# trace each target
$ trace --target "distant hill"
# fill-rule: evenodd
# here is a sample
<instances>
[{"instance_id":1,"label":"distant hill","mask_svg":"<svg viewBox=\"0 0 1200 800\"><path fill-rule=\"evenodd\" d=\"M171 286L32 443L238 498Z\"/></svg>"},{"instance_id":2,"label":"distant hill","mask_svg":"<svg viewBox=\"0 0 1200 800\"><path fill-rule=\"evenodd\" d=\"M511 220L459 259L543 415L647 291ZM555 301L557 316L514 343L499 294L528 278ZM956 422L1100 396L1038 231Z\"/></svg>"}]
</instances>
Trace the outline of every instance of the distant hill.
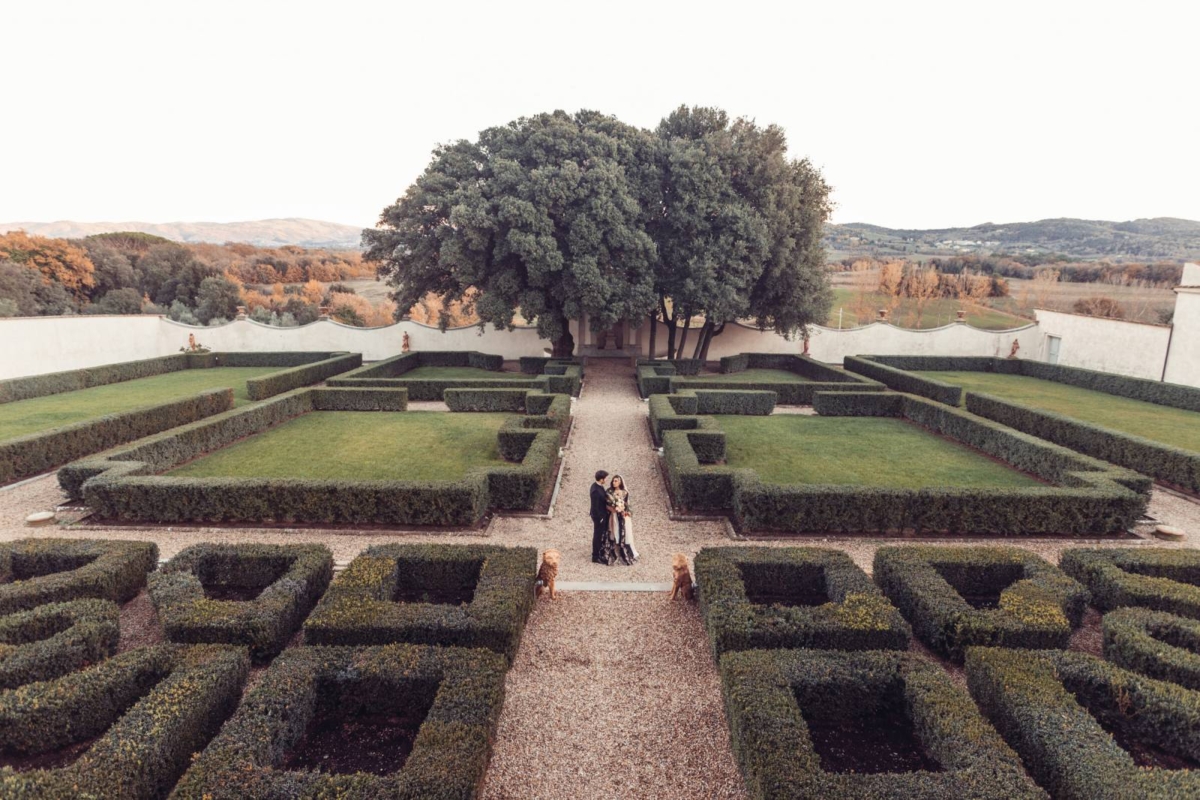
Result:
<instances>
[{"instance_id":1,"label":"distant hill","mask_svg":"<svg viewBox=\"0 0 1200 800\"><path fill-rule=\"evenodd\" d=\"M274 247L293 245L309 248L359 249L362 228L329 222L297 218L284 218L230 223L200 222L148 223L144 222L77 222L73 221L0 223L0 233L21 229L32 235L60 238L81 238L93 234L123 231L133 231L149 233L180 242L247 243L262 247Z\"/></svg>"},{"instance_id":2,"label":"distant hill","mask_svg":"<svg viewBox=\"0 0 1200 800\"><path fill-rule=\"evenodd\" d=\"M871 255L931 256L961 254L1057 254L1083 259L1136 260L1179 260L1200 258L1200 222L1174 218L1157 218L1118 222L1061 218L1006 224L986 223L972 227L918 230L892 229L864 223L853 223L827 226L826 243L836 257Z\"/></svg>"}]
</instances>

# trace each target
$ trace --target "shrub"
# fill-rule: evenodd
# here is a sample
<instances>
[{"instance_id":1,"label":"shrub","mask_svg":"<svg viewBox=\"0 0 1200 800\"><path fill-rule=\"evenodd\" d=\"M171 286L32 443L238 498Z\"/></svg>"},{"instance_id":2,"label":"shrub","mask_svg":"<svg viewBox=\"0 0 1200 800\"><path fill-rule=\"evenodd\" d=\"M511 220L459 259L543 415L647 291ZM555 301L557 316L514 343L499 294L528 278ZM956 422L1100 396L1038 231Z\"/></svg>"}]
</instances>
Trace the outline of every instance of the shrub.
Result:
<instances>
[{"instance_id":1,"label":"shrub","mask_svg":"<svg viewBox=\"0 0 1200 800\"><path fill-rule=\"evenodd\" d=\"M686 390L675 394L663 394L651 395L649 401L649 413L652 435L656 444L661 444L663 430L693 430L700 426L701 417L696 415L715 414L752 415L767 416L774 412L776 393L735 390L724 391L710 390ZM709 420L707 424L714 427L716 422Z\"/></svg>"},{"instance_id":2,"label":"shrub","mask_svg":"<svg viewBox=\"0 0 1200 800\"><path fill-rule=\"evenodd\" d=\"M1200 620L1200 551L1188 549L1143 548L1117 548L1109 549L1075 548L1063 552L1059 565L1068 574L1087 586L1092 596L1092 603L1103 611L1130 606L1138 606Z\"/></svg>"},{"instance_id":3,"label":"shrub","mask_svg":"<svg viewBox=\"0 0 1200 800\"><path fill-rule=\"evenodd\" d=\"M288 391L317 383L338 374L360 367L362 363L362 355L358 353L330 354L321 353L314 356L327 356L316 361L246 381L248 397L252 400L261 400Z\"/></svg>"},{"instance_id":4,"label":"shrub","mask_svg":"<svg viewBox=\"0 0 1200 800\"><path fill-rule=\"evenodd\" d=\"M671 394L672 390L671 376L676 374L674 367L668 364L655 365L650 364L636 367L636 378L640 395L645 398L658 394Z\"/></svg>"},{"instance_id":5,"label":"shrub","mask_svg":"<svg viewBox=\"0 0 1200 800\"><path fill-rule=\"evenodd\" d=\"M470 389L447 389L444 393L444 399L451 412L524 412L529 389L513 388L472 388Z\"/></svg>"},{"instance_id":6,"label":"shrub","mask_svg":"<svg viewBox=\"0 0 1200 800\"><path fill-rule=\"evenodd\" d=\"M476 797L489 761L503 698L506 666L502 657L486 650L392 645L380 647L307 647L290 649L280 656L247 695L240 708L184 776L172 796L180 800L231 800L248 797L336 797L354 800L377 798L421 798L425 800L469 800ZM359 772L348 776L307 770L289 770L282 766L290 751L301 743L309 725L324 710L340 706L358 709L398 705L415 696L433 701L424 718L402 769L383 776Z\"/></svg>"},{"instance_id":7,"label":"shrub","mask_svg":"<svg viewBox=\"0 0 1200 800\"><path fill-rule=\"evenodd\" d=\"M697 414L720 414L768 416L774 411L778 395L773 391L717 390L696 390L697 406Z\"/></svg>"},{"instance_id":8,"label":"shrub","mask_svg":"<svg viewBox=\"0 0 1200 800\"><path fill-rule=\"evenodd\" d=\"M8 767L0 769L0 797L162 798L187 767L193 754L202 748L236 706L248 672L246 651L230 647L161 645L141 648L114 657L90 669L0 693L0 751L35 756L98 737L75 761L64 766L18 772Z\"/></svg>"},{"instance_id":9,"label":"shrub","mask_svg":"<svg viewBox=\"0 0 1200 800\"><path fill-rule=\"evenodd\" d=\"M499 372L503 366L502 356L468 352L445 351L422 351L408 353L368 365L327 381L328 386L371 388L406 388L412 401L442 401L446 389L495 388L511 388L537 390L549 393L578 394L582 376L582 367L569 364L562 374L544 374L532 377L518 376L489 378L449 379L404 379L404 374L420 366L468 366Z\"/></svg>"},{"instance_id":10,"label":"shrub","mask_svg":"<svg viewBox=\"0 0 1200 800\"><path fill-rule=\"evenodd\" d=\"M196 644L232 644L249 646L252 658L263 661L280 652L329 585L334 564L330 551L323 545L198 544L184 549L149 579L149 593L168 641Z\"/></svg>"},{"instance_id":11,"label":"shrub","mask_svg":"<svg viewBox=\"0 0 1200 800\"><path fill-rule=\"evenodd\" d=\"M635 366L645 366L656 367L661 366L670 367L673 371L668 374L684 376L693 376L699 374L706 363L700 359L688 359L684 358L670 359L660 359L638 358Z\"/></svg>"},{"instance_id":12,"label":"shrub","mask_svg":"<svg viewBox=\"0 0 1200 800\"><path fill-rule=\"evenodd\" d=\"M0 543L0 614L31 609L44 604L87 598L107 599L119 603L132 599L146 583L146 576L157 564L157 547L154 543L113 540L74 540L43 538Z\"/></svg>"},{"instance_id":13,"label":"shrub","mask_svg":"<svg viewBox=\"0 0 1200 800\"><path fill-rule=\"evenodd\" d=\"M720 358L719 367L721 373L728 374L746 371L749 367L750 361L750 355L745 353Z\"/></svg>"},{"instance_id":14,"label":"shrub","mask_svg":"<svg viewBox=\"0 0 1200 800\"><path fill-rule=\"evenodd\" d=\"M382 545L368 548L336 579L305 624L306 643L325 645L356 645L406 643L488 648L513 657L533 602L537 554L535 549L472 545Z\"/></svg>"},{"instance_id":15,"label":"shrub","mask_svg":"<svg viewBox=\"0 0 1200 800\"><path fill-rule=\"evenodd\" d=\"M968 646L983 645L1037 649L1066 647L1073 628L1079 625L1088 601L1088 590L1055 567L1027 550L1003 547L944 548L924 546L878 548L874 561L874 578L911 624L917 636L934 650L960 663Z\"/></svg>"},{"instance_id":16,"label":"shrub","mask_svg":"<svg viewBox=\"0 0 1200 800\"><path fill-rule=\"evenodd\" d=\"M102 661L115 652L119 636L119 607L109 600L85 599L61 603L54 603L0 617L0 690L10 689L29 683L47 681Z\"/></svg>"},{"instance_id":17,"label":"shrub","mask_svg":"<svg viewBox=\"0 0 1200 800\"><path fill-rule=\"evenodd\" d=\"M1186 769L1166 769L1155 766L1140 766L1110 733L1151 743L1171 754L1200 759L1200 693L1140 676L1079 652L1033 651L973 647L967 654L967 676L971 695L1021 757L1030 774L1055 797L1067 800L1115 800L1134 797L1149 800L1200 796L1200 776Z\"/></svg>"},{"instance_id":18,"label":"shrub","mask_svg":"<svg viewBox=\"0 0 1200 800\"><path fill-rule=\"evenodd\" d=\"M730 547L701 549L695 559L700 608L715 653L760 648L805 648L851 650L906 650L911 632L906 622L859 567L842 551L813 548Z\"/></svg>"},{"instance_id":19,"label":"shrub","mask_svg":"<svg viewBox=\"0 0 1200 800\"><path fill-rule=\"evenodd\" d=\"M0 403L12 402L146 377L187 369L189 363L186 355L173 355L164 357L111 364L81 369L31 376L0 381Z\"/></svg>"},{"instance_id":20,"label":"shrub","mask_svg":"<svg viewBox=\"0 0 1200 800\"><path fill-rule=\"evenodd\" d=\"M520 372L529 375L540 375L546 373L547 367L554 366L582 366L582 359L578 357L567 358L563 357L529 357L521 356L518 361Z\"/></svg>"},{"instance_id":21,"label":"shrub","mask_svg":"<svg viewBox=\"0 0 1200 800\"><path fill-rule=\"evenodd\" d=\"M1193 690L1200 690L1200 621L1148 609L1131 607L1109 612L1103 618L1104 656L1113 664L1156 679L1178 684Z\"/></svg>"},{"instance_id":22,"label":"shrub","mask_svg":"<svg viewBox=\"0 0 1200 800\"><path fill-rule=\"evenodd\" d=\"M924 376L916 375L880 362L877 357L845 357L844 362L846 369L884 384L894 390L918 395L953 406L962 405L963 391L962 387L940 382Z\"/></svg>"},{"instance_id":23,"label":"shrub","mask_svg":"<svg viewBox=\"0 0 1200 800\"><path fill-rule=\"evenodd\" d=\"M733 751L742 771L750 797L756 800L787 800L791 798L906 800L913 798L972 798L979 800L1046 797L1023 773L1020 761L978 711L970 698L937 666L907 653L794 650L756 650L726 654L721 660L721 677ZM874 773L834 771L814 744L814 725L871 729L883 714L906 721L926 756L937 762L942 771L925 770Z\"/></svg>"}]
</instances>

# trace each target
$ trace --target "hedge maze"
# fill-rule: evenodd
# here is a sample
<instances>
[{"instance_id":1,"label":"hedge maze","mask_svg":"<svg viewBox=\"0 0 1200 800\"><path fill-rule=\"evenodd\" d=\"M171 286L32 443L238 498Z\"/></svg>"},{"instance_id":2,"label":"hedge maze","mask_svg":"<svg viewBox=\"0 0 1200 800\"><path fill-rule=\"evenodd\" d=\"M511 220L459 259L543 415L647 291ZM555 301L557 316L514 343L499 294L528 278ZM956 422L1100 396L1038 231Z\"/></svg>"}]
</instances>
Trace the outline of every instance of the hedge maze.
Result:
<instances>
[{"instance_id":1,"label":"hedge maze","mask_svg":"<svg viewBox=\"0 0 1200 800\"><path fill-rule=\"evenodd\" d=\"M1104 659L1118 666L1157 679L1180 685L1193 690L1200 690L1200 621L1144 608L1131 607L1116 610L1104 615L1103 622Z\"/></svg>"},{"instance_id":2,"label":"hedge maze","mask_svg":"<svg viewBox=\"0 0 1200 800\"><path fill-rule=\"evenodd\" d=\"M1148 608L1200 620L1200 551L1189 549L1139 548L1076 548L1064 553L1061 562L1062 569L1089 588L1094 606L1104 611L1130 606Z\"/></svg>"},{"instance_id":3,"label":"hedge maze","mask_svg":"<svg viewBox=\"0 0 1200 800\"><path fill-rule=\"evenodd\" d=\"M725 375L754 370L778 370L796 376L793 380L756 380L707 379L700 372L703 364L691 359L663 360L640 360L636 370L639 391L643 397L699 389L774 392L778 403L784 405L810 405L816 393L824 391L884 391L887 387L873 380L826 365L806 356L783 354L741 354L720 359L720 372Z\"/></svg>"},{"instance_id":4,"label":"hedge maze","mask_svg":"<svg viewBox=\"0 0 1200 800\"><path fill-rule=\"evenodd\" d=\"M447 389L524 389L550 394L579 395L583 378L583 365L567 359L522 358L520 362L521 374L503 372L502 356L472 352L445 351L407 353L371 364L328 381L329 386L360 388L406 388L412 401L441 401ZM460 377L462 368L478 369L481 374L469 377ZM423 377L404 378L406 374L419 369ZM438 375L439 369L445 370L445 375Z\"/></svg>"},{"instance_id":5,"label":"hedge maze","mask_svg":"<svg viewBox=\"0 0 1200 800\"><path fill-rule=\"evenodd\" d=\"M132 598L146 585L147 573L156 568L158 548L152 543L124 541L47 539L26 539L0 544L0 614L32 609L45 604L88 598L96 598L122 603Z\"/></svg>"},{"instance_id":6,"label":"hedge maze","mask_svg":"<svg viewBox=\"0 0 1200 800\"><path fill-rule=\"evenodd\" d=\"M0 690L12 689L28 683L51 680L65 674L102 661L115 652L119 637L119 607L109 600L84 599L60 603L51 603L28 610L0 616Z\"/></svg>"},{"instance_id":7,"label":"hedge maze","mask_svg":"<svg viewBox=\"0 0 1200 800\"><path fill-rule=\"evenodd\" d=\"M75 421L52 427L36 426L24 435L6 436L0 420L0 485L40 474L66 462L234 408L234 397L230 389L212 388L186 396L174 396L151 405L139 399L140 380L187 370L218 368L257 368L257 376L245 381L246 396L255 401L323 380L361 365L361 354L297 352L258 352L254 353L191 353L64 372L0 381L0 418L15 425L43 413L44 398L54 398L59 415L69 413L72 400L82 401L84 408L90 408L88 390L120 384L125 391L123 410L82 411L67 415ZM261 374L270 366L282 369Z\"/></svg>"}]
</instances>

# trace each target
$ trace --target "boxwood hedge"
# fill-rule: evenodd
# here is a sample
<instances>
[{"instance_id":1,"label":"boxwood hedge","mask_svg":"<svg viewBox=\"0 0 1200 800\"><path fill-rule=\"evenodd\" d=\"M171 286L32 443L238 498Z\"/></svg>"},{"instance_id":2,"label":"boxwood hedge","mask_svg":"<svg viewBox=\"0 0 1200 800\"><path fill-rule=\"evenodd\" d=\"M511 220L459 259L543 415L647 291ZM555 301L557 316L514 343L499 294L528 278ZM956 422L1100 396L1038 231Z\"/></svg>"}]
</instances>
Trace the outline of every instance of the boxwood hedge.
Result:
<instances>
[{"instance_id":1,"label":"boxwood hedge","mask_svg":"<svg viewBox=\"0 0 1200 800\"><path fill-rule=\"evenodd\" d=\"M966 663L969 690L979 705L1021 757L1030 774L1056 798L1067 800L1160 800L1200 797L1200 772L1139 765L1111 734L1114 730L1121 739L1150 743L1171 755L1200 760L1200 693L1132 673L1086 654L1075 652L1017 650L979 647L968 651Z\"/></svg>"},{"instance_id":2,"label":"boxwood hedge","mask_svg":"<svg viewBox=\"0 0 1200 800\"><path fill-rule=\"evenodd\" d=\"M1200 690L1200 621L1144 608L1131 607L1115 610L1105 615L1102 622L1105 659L1119 666L1157 679L1175 683L1194 690Z\"/></svg>"},{"instance_id":3,"label":"boxwood hedge","mask_svg":"<svg viewBox=\"0 0 1200 800\"><path fill-rule=\"evenodd\" d=\"M685 390L675 394L662 394L652 395L649 400L649 416L653 440L657 444L661 444L663 430L694 430L701 426L702 415L721 414L768 416L774 411L777 397L776 392L736 390ZM715 421L709 420L710 426L715 426Z\"/></svg>"},{"instance_id":4,"label":"boxwood hedge","mask_svg":"<svg viewBox=\"0 0 1200 800\"><path fill-rule=\"evenodd\" d=\"M99 598L121 603L133 598L146 583L146 574L156 567L158 551L155 543L114 540L73 540L42 538L0 543L0 614L31 609L44 604L87 598Z\"/></svg>"},{"instance_id":5,"label":"boxwood hedge","mask_svg":"<svg viewBox=\"0 0 1200 800\"><path fill-rule=\"evenodd\" d=\"M102 661L115 652L119 637L119 607L109 600L84 599L60 603L46 604L31 610L0 616L0 690L9 689L32 682L47 681Z\"/></svg>"},{"instance_id":6,"label":"boxwood hedge","mask_svg":"<svg viewBox=\"0 0 1200 800\"><path fill-rule=\"evenodd\" d=\"M236 706L248 672L248 659L244 649L218 646L159 645L131 650L86 670L0 692L0 750L11 755L38 756L99 737L75 760L63 766L16 771L10 767L0 768L0 796L14 798L162 798Z\"/></svg>"},{"instance_id":7,"label":"boxwood hedge","mask_svg":"<svg viewBox=\"0 0 1200 800\"><path fill-rule=\"evenodd\" d=\"M700 609L715 653L760 648L801 648L855 650L907 649L911 630L906 622L868 577L844 552L830 549L799 548L732 547L703 549L694 557Z\"/></svg>"},{"instance_id":8,"label":"boxwood hedge","mask_svg":"<svg viewBox=\"0 0 1200 800\"><path fill-rule=\"evenodd\" d=\"M776 393L778 403L784 405L811 405L815 393L823 391L883 391L886 387L882 384L864 377L829 366L804 355L750 353L721 359L721 372L734 373L756 368L786 370L808 379L804 382L747 381L738 382L706 380L702 377L668 377L666 393L702 389L719 390L771 391Z\"/></svg>"},{"instance_id":9,"label":"boxwood hedge","mask_svg":"<svg viewBox=\"0 0 1200 800\"><path fill-rule=\"evenodd\" d=\"M231 800L249 797L272 798L343 798L347 800L381 800L385 798L420 798L424 800L471 800L477 796L489 761L503 699L506 667L503 657L486 650L399 645L376 647L308 647L291 649L280 655L246 697L239 709L184 776L171 796L177 800ZM389 774L331 774L310 770L288 770L283 765L290 751L300 743L312 719L323 710L333 708L389 708L416 694L425 695L436 693L402 769Z\"/></svg>"},{"instance_id":10,"label":"boxwood hedge","mask_svg":"<svg viewBox=\"0 0 1200 800\"><path fill-rule=\"evenodd\" d=\"M1029 550L1004 547L949 548L932 546L879 547L874 558L874 579L910 622L917 636L934 650L960 663L968 646L987 645L1033 649L1066 648L1073 628L1079 625L1089 600L1086 588Z\"/></svg>"},{"instance_id":11,"label":"boxwood hedge","mask_svg":"<svg viewBox=\"0 0 1200 800\"><path fill-rule=\"evenodd\" d=\"M490 648L511 658L515 653L532 604L537 565L537 549L474 545L381 545L368 548L338 576L304 625L306 643L322 645L354 645L406 643Z\"/></svg>"},{"instance_id":12,"label":"boxwood hedge","mask_svg":"<svg viewBox=\"0 0 1200 800\"><path fill-rule=\"evenodd\" d=\"M80 369L11 379L0 381L0 403L12 402L158 375L203 365L187 354L178 354L170 356L110 364Z\"/></svg>"},{"instance_id":13,"label":"boxwood hedge","mask_svg":"<svg viewBox=\"0 0 1200 800\"><path fill-rule=\"evenodd\" d=\"M537 506L553 482L561 438L569 422L569 398L531 401L544 414L511 417L498 434L500 452L512 465L473 469L455 481L344 481L242 478L188 478L157 475L180 464L312 410L393 410L408 402L403 390L319 388L299 390L137 443L102 458L77 462L59 471L59 482L70 495L83 497L98 518L156 522L290 522L337 524L427 525L461 527L475 525L489 508L529 510Z\"/></svg>"},{"instance_id":14,"label":"boxwood hedge","mask_svg":"<svg viewBox=\"0 0 1200 800\"><path fill-rule=\"evenodd\" d=\"M1116 548L1112 549L1074 548L1064 552L1060 559L1062 569L1089 588L1094 606L1104 611L1129 606L1139 606L1200 620L1200 551L1188 549L1144 548Z\"/></svg>"},{"instance_id":15,"label":"boxwood hedge","mask_svg":"<svg viewBox=\"0 0 1200 800\"><path fill-rule=\"evenodd\" d=\"M317 354L303 354L315 358L309 363L305 363L257 378L251 379L246 382L248 396L252 400L261 400L288 391L317 383L339 374L361 367L363 356L359 353L343 353L339 354L319 353ZM226 354L224 366L251 366L242 363L248 357L259 354Z\"/></svg>"},{"instance_id":16,"label":"boxwood hedge","mask_svg":"<svg viewBox=\"0 0 1200 800\"><path fill-rule=\"evenodd\" d=\"M750 797L756 800L790 800L794 798L820 798L824 800L910 800L914 798L972 798L976 800L1040 799L1047 797L1025 774L1018 759L963 691L936 665L907 653L875 651L756 650L726 654L721 660L721 679L734 754L740 765ZM875 714L899 711L905 716L924 752L941 766L941 771L858 773L827 770L809 732L813 721L871 726Z\"/></svg>"},{"instance_id":17,"label":"boxwood hedge","mask_svg":"<svg viewBox=\"0 0 1200 800\"><path fill-rule=\"evenodd\" d=\"M149 593L168 641L197 644L232 644L249 646L252 658L263 661L280 652L329 585L332 575L333 557L324 545L200 544L185 548L149 578ZM219 596L230 591L251 594L258 590L254 599L223 599ZM219 597L209 599L208 594L215 591Z\"/></svg>"},{"instance_id":18,"label":"boxwood hedge","mask_svg":"<svg viewBox=\"0 0 1200 800\"><path fill-rule=\"evenodd\" d=\"M764 484L755 471L715 465L725 458L725 435L711 418L678 413L687 401L651 401L651 424L662 437L668 479L676 504L694 511L729 511L739 529L796 532L914 531L918 532L1011 535L1067 534L1082 535L1123 532L1133 525L1144 511L1151 482L1137 474L1079 454L957 409L910 395L848 392L816 394L814 408L823 415L896 416L983 452L1046 481L1050 486L1013 489L936 487L917 490L846 485Z\"/></svg>"},{"instance_id":19,"label":"boxwood hedge","mask_svg":"<svg viewBox=\"0 0 1200 800\"><path fill-rule=\"evenodd\" d=\"M577 396L581 388L583 373L583 366L552 360L543 366L543 373L536 375L523 374L515 375L501 372L503 361L502 356L468 352L421 352L408 353L371 364L329 380L328 386L390 388L406 388L412 401L442 401L446 389L497 388L529 389L549 393L559 393ZM420 366L468 366L498 372L496 378L442 378L410 379L404 377L405 373Z\"/></svg>"}]
</instances>

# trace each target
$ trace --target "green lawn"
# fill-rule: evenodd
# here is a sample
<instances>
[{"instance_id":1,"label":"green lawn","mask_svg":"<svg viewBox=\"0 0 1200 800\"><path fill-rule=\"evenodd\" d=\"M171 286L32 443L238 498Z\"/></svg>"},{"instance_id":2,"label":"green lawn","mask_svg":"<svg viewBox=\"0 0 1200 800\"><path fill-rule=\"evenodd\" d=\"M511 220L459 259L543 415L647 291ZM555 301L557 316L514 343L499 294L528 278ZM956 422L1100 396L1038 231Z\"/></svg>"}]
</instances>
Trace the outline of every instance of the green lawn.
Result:
<instances>
[{"instance_id":1,"label":"green lawn","mask_svg":"<svg viewBox=\"0 0 1200 800\"><path fill-rule=\"evenodd\" d=\"M223 367L183 370L150 377L9 403L0 404L0 440L39 432L105 415L161 404L197 394L205 390L220 387L233 387L236 405L248 403L245 383L249 379L280 371L283 367Z\"/></svg>"},{"instance_id":2,"label":"green lawn","mask_svg":"<svg viewBox=\"0 0 1200 800\"><path fill-rule=\"evenodd\" d=\"M396 377L403 379L424 379L428 380L449 379L495 379L529 377L507 372L486 370L472 367L450 367L420 366Z\"/></svg>"},{"instance_id":3,"label":"green lawn","mask_svg":"<svg viewBox=\"0 0 1200 800\"><path fill-rule=\"evenodd\" d=\"M867 295L867 308L860 308L855 290L844 287L834 287L835 300L825 325L836 328L839 324L839 309L841 313L841 328L849 328L868 324L876 319L878 309L886 307L887 301L883 295L874 292ZM925 329L939 327L955 322L957 310L966 307L956 299L940 298L931 301L925 306L919 326L916 319L915 303L910 299L903 299L888 317L892 324L902 327ZM993 308L972 307L967 309L966 321L974 327L990 330L1004 330L1026 326L1033 321Z\"/></svg>"},{"instance_id":4,"label":"green lawn","mask_svg":"<svg viewBox=\"0 0 1200 800\"><path fill-rule=\"evenodd\" d=\"M705 373L695 376L698 380L737 383L796 383L811 382L811 379L783 369L752 368L740 372L732 373Z\"/></svg>"},{"instance_id":5,"label":"green lawn","mask_svg":"<svg viewBox=\"0 0 1200 800\"><path fill-rule=\"evenodd\" d=\"M763 417L718 415L719 427L727 433L727 466L754 469L765 483L854 485L914 489L942 486L1008 488L1042 485L1037 480L985 456L898 419L866 417L829 417L790 415Z\"/></svg>"},{"instance_id":6,"label":"green lawn","mask_svg":"<svg viewBox=\"0 0 1200 800\"><path fill-rule=\"evenodd\" d=\"M929 371L915 373L943 382L961 386L970 391L992 394L1033 408L1062 414L1077 419L1186 449L1200 451L1200 413L1155 404L1026 376L976 372Z\"/></svg>"},{"instance_id":7,"label":"green lawn","mask_svg":"<svg viewBox=\"0 0 1200 800\"><path fill-rule=\"evenodd\" d=\"M470 467L509 464L498 453L497 431L509 415L497 413L386 412L356 412L334 411L309 413L177 468L168 475L184 477L231 477L298 478L336 480L450 480L461 478Z\"/></svg>"}]
</instances>

